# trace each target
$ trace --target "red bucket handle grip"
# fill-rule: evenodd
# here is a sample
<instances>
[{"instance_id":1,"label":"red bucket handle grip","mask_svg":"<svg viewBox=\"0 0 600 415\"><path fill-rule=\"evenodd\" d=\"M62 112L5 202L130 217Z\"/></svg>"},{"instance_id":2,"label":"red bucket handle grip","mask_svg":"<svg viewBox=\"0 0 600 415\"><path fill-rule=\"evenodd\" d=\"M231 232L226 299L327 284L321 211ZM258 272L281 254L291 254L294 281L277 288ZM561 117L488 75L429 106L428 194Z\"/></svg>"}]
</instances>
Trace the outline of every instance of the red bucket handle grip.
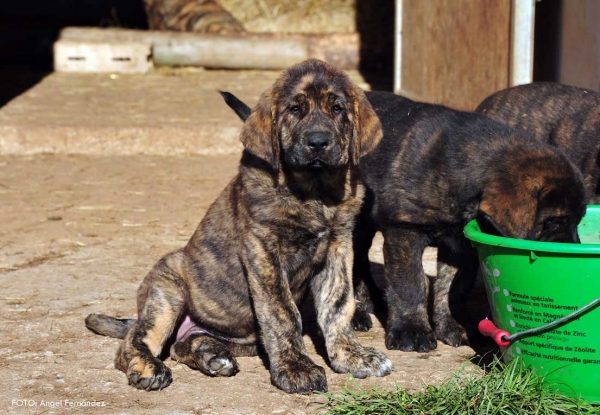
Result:
<instances>
[{"instance_id":1,"label":"red bucket handle grip","mask_svg":"<svg viewBox=\"0 0 600 415\"><path fill-rule=\"evenodd\" d=\"M511 342L502 338L504 337L509 338L507 337L511 335L507 331L499 329L492 321L486 318L479 323L478 328L481 334L492 338L499 346L504 347L510 346Z\"/></svg>"}]
</instances>

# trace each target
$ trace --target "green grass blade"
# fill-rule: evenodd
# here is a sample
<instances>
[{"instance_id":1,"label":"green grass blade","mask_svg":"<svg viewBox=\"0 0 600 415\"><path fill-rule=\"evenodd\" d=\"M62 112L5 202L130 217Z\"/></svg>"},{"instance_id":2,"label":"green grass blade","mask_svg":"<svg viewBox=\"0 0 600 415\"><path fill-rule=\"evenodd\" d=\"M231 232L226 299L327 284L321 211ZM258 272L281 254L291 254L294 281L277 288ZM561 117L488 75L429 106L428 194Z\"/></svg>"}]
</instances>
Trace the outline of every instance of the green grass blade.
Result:
<instances>
[{"instance_id":1,"label":"green grass blade","mask_svg":"<svg viewBox=\"0 0 600 415\"><path fill-rule=\"evenodd\" d=\"M424 390L411 393L398 387L392 390L374 389L370 391L364 391L355 384L356 389L352 391L347 383L345 390L338 394L324 394L329 399L323 406L329 415L488 415L600 415L600 406L591 404L583 400L565 396L543 387L543 379L517 359L506 365L496 360L487 374L482 376L466 375L461 369L448 381L438 386L429 385Z\"/></svg>"}]
</instances>

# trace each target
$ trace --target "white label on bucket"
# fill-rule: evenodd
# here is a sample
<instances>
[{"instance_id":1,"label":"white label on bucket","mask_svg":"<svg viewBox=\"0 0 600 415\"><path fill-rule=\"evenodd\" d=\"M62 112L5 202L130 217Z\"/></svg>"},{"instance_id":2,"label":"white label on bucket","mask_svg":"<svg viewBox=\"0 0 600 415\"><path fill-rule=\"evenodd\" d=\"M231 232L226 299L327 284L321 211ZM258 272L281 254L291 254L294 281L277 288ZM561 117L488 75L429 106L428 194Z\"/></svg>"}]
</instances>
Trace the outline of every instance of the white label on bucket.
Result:
<instances>
[{"instance_id":1,"label":"white label on bucket","mask_svg":"<svg viewBox=\"0 0 600 415\"><path fill-rule=\"evenodd\" d=\"M505 296L509 296L509 291L506 289L504 289L503 292Z\"/></svg>"},{"instance_id":2,"label":"white label on bucket","mask_svg":"<svg viewBox=\"0 0 600 415\"><path fill-rule=\"evenodd\" d=\"M510 305L508 305L506 306L508 311L511 312L512 312L512 306Z\"/></svg>"}]
</instances>

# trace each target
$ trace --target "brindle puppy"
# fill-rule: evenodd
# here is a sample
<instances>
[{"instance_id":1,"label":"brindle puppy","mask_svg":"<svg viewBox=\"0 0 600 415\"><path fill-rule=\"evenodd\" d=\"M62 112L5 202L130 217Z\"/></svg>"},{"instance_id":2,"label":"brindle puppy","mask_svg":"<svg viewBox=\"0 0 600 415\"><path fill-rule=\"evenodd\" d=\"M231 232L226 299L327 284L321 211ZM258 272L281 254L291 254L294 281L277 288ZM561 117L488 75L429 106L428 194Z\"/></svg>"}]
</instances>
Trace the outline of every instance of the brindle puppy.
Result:
<instances>
[{"instance_id":1,"label":"brindle puppy","mask_svg":"<svg viewBox=\"0 0 600 415\"><path fill-rule=\"evenodd\" d=\"M226 10L215 0L144 0L144 4L148 20L150 30L167 30L189 32L219 34L244 32L243 26Z\"/></svg>"},{"instance_id":2,"label":"brindle puppy","mask_svg":"<svg viewBox=\"0 0 600 415\"><path fill-rule=\"evenodd\" d=\"M384 236L385 275L387 284L386 295L388 306L386 345L389 349L425 352L438 347L436 338L454 346L468 343L465 325L469 324L466 299L475 279L478 266L476 253L462 234L463 226L475 218L487 232L511 237L545 241L578 242L577 225L585 212L586 200L581 174L559 149L534 141L528 134L514 130L478 114L456 111L442 106L420 103L386 92L366 92L367 96L382 123L384 136L377 148L361 160L361 174L368 189L365 202L355 230L355 294L358 300L354 324L356 329L367 330L371 327L369 291L366 284L372 285L369 266L368 251L376 231L381 230ZM433 287L433 330L430 324L427 303L429 283L422 266L423 250L428 245L438 246L438 274ZM247 114L247 106L230 93L222 93L228 105L243 119Z\"/></svg>"},{"instance_id":3,"label":"brindle puppy","mask_svg":"<svg viewBox=\"0 0 600 415\"><path fill-rule=\"evenodd\" d=\"M255 354L260 343L268 354L272 384L288 392L307 392L327 389L324 369L313 362L307 354L302 337L302 323L297 305L308 289L315 299L316 317L324 338L332 369L359 377L388 375L393 367L385 355L375 349L362 347L354 337L351 321L355 308L352 285L352 232L365 190L358 177L358 160L375 147L382 135L380 124L364 94L344 73L321 61L309 60L286 71L262 97L243 126L241 140L245 148L237 175L209 209L188 244L160 260L145 278L138 292L138 320L127 330L132 321L120 321L106 316L92 315L86 319L87 326L98 333L126 338L116 357L116 367L125 372L132 386L147 390L161 389L171 383L171 372L159 358L166 341L176 332L176 341L171 350L173 357L211 376L230 376L239 370L234 355Z\"/></svg>"},{"instance_id":4,"label":"brindle puppy","mask_svg":"<svg viewBox=\"0 0 600 415\"><path fill-rule=\"evenodd\" d=\"M495 120L516 128L532 132L535 139L555 145L562 149L573 162L582 171L588 195L593 203L600 203L600 93L593 91L554 83L540 82L514 87L497 92L483 101L476 110Z\"/></svg>"}]
</instances>

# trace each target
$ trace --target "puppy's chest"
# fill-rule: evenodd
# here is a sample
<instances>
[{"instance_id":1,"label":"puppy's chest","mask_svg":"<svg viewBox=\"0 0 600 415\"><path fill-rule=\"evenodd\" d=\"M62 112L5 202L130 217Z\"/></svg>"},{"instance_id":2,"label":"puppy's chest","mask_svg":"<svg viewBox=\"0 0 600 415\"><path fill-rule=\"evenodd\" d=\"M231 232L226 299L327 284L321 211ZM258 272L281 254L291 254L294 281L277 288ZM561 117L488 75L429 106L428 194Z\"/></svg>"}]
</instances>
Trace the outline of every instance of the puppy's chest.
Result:
<instances>
[{"instance_id":1,"label":"puppy's chest","mask_svg":"<svg viewBox=\"0 0 600 415\"><path fill-rule=\"evenodd\" d=\"M311 262L321 262L325 259L329 245L334 241L348 234L347 229L353 222L348 223L345 212L339 207L330 207L314 203L288 206L280 222L274 226L274 230L277 234L280 252L289 260L294 260L302 258Z\"/></svg>"},{"instance_id":2,"label":"puppy's chest","mask_svg":"<svg viewBox=\"0 0 600 415\"><path fill-rule=\"evenodd\" d=\"M278 248L283 261L287 264L289 269L298 269L310 263L319 263L325 261L332 239L333 233L331 229L327 228L322 228L318 230L310 230L296 226L290 226L280 230L278 241Z\"/></svg>"}]
</instances>

